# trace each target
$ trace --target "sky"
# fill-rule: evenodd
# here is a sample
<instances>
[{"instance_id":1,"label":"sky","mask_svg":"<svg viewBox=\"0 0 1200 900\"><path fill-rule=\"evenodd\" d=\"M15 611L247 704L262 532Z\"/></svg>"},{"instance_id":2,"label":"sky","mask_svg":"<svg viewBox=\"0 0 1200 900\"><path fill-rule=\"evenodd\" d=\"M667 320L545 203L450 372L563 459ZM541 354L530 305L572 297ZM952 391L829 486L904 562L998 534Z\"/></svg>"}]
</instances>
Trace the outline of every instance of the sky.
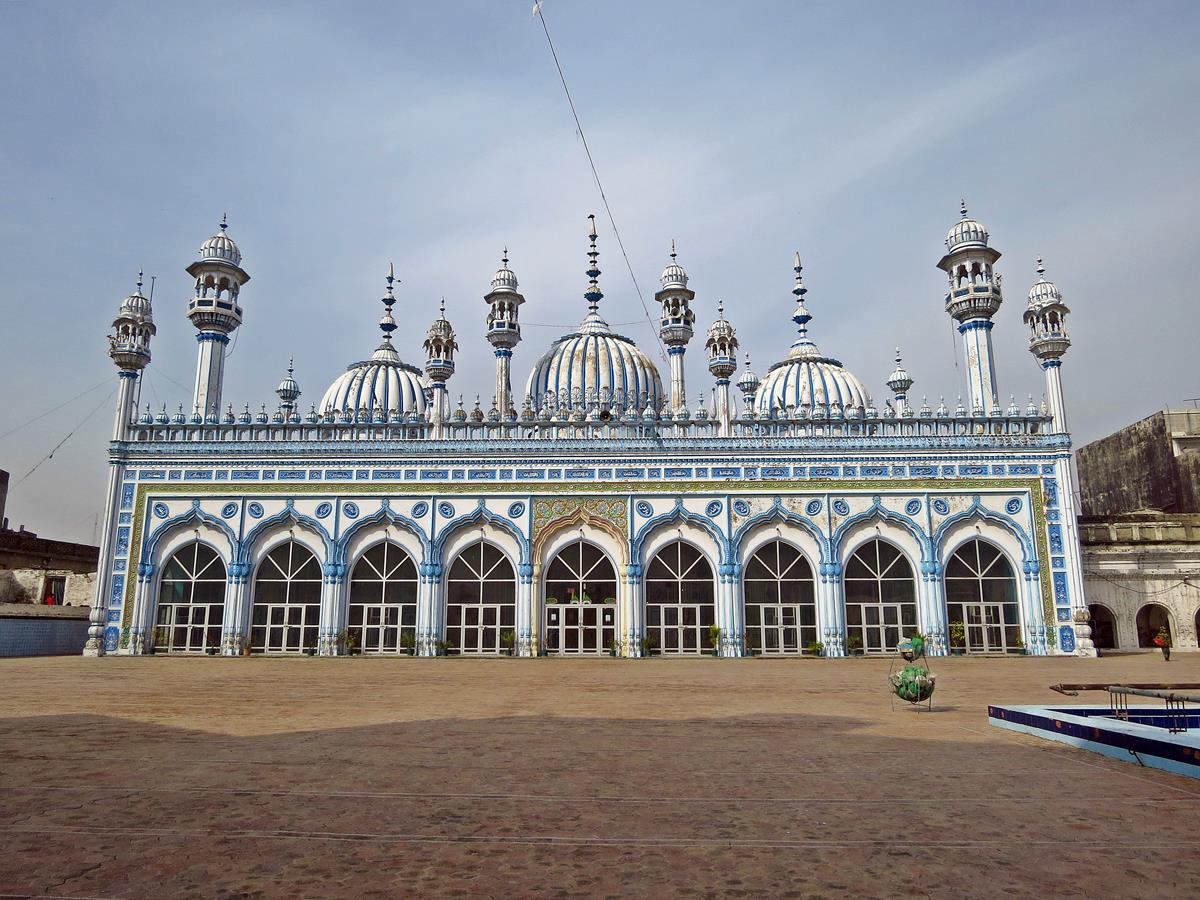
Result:
<instances>
[{"instance_id":1,"label":"sky","mask_svg":"<svg viewBox=\"0 0 1200 900\"><path fill-rule=\"evenodd\" d=\"M422 337L443 296L461 348L450 392L489 403L494 374L482 300L505 245L527 301L512 373L517 392L540 353L584 315L587 214L599 215L604 316L656 357L656 341L608 223L541 27L526 1L183 4L108 0L104 3L0 3L0 292L5 318L0 345L0 467L12 472L7 517L47 537L91 542L102 506L117 379L104 338L140 267L153 278L157 333L140 397L155 408L190 405L197 344L184 314L192 283L184 270L225 213L252 279L240 295L246 317L227 358L224 398L237 408L269 401L293 354L305 411L345 367L374 350L387 264L397 269L397 349L420 366ZM544 13L637 282L649 305L673 238L696 293L697 334L685 359L691 403L709 386L702 335L720 298L759 374L786 355L792 336L792 251L803 256L813 338L882 400L898 343L919 396L954 404L964 385L958 336L943 306L945 276L935 268L962 199L990 232L1007 296L993 330L999 394L1041 398L1044 382L1020 319L1039 254L1070 307L1073 345L1062 367L1070 426L1079 445L1200 394L1194 300L1188 300L1200 228L1199 3L589 2L546 0Z\"/></svg>"}]
</instances>

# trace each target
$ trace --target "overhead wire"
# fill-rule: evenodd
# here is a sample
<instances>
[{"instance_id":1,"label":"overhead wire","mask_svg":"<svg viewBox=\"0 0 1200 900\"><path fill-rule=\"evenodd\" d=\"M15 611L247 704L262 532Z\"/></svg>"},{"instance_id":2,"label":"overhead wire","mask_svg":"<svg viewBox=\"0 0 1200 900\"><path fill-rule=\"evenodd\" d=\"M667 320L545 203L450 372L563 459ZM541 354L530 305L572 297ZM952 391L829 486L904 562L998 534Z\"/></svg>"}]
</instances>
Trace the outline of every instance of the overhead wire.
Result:
<instances>
[{"instance_id":1,"label":"overhead wire","mask_svg":"<svg viewBox=\"0 0 1200 900\"><path fill-rule=\"evenodd\" d=\"M14 489L32 475L43 463L52 458L55 452L59 449L107 402L111 399L115 392L115 387L81 420L77 423L65 437L61 440L9 489Z\"/></svg>"},{"instance_id":2,"label":"overhead wire","mask_svg":"<svg viewBox=\"0 0 1200 900\"><path fill-rule=\"evenodd\" d=\"M541 23L574 120L595 182L612 229L642 307L647 322L653 330L653 322L643 294L630 261L602 184L575 105L545 19L542 0L536 0L533 9L533 14ZM658 344L660 356L665 362L666 358L665 348L659 335L654 331L655 339Z\"/></svg>"},{"instance_id":3,"label":"overhead wire","mask_svg":"<svg viewBox=\"0 0 1200 900\"><path fill-rule=\"evenodd\" d=\"M107 376L91 387L77 394L69 399L34 417L0 435L1 440L46 417L88 394L94 391L100 387L111 382L111 377Z\"/></svg>"}]
</instances>

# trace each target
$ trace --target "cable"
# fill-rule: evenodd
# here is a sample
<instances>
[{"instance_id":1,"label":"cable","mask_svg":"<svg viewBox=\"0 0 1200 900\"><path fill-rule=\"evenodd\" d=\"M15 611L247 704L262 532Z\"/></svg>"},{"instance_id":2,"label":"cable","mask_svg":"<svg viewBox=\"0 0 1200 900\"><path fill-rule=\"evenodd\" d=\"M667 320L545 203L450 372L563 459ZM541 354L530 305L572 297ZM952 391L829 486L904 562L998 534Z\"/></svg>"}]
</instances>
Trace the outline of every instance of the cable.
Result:
<instances>
[{"instance_id":1,"label":"cable","mask_svg":"<svg viewBox=\"0 0 1200 900\"><path fill-rule=\"evenodd\" d=\"M572 97L566 82L564 74L546 24L542 8L544 0L536 0L532 12L541 22L551 53L563 87L597 187L612 228L640 302L647 321L653 330L653 321L626 251L601 182ZM659 354L663 361L667 359L664 346L660 337L655 331L655 338L659 346Z\"/></svg>"},{"instance_id":2,"label":"cable","mask_svg":"<svg viewBox=\"0 0 1200 900\"><path fill-rule=\"evenodd\" d=\"M0 435L1 440L38 421L88 394L112 380L107 375L102 381L62 403Z\"/></svg>"},{"instance_id":3,"label":"cable","mask_svg":"<svg viewBox=\"0 0 1200 900\"><path fill-rule=\"evenodd\" d=\"M1195 576L1190 573L1184 575L1182 581L1159 590L1151 591L1141 591L1122 582L1108 577L1097 571L1084 569L1084 574L1102 580L1129 592L1143 596L1154 596L1170 592L1182 587L1190 587L1194 589L1200 589L1187 579Z\"/></svg>"},{"instance_id":4,"label":"cable","mask_svg":"<svg viewBox=\"0 0 1200 900\"><path fill-rule=\"evenodd\" d=\"M65 444L68 439L100 409L115 394L115 388L95 407L60 441L22 477L16 483L11 486L10 490L14 489L35 472L44 462L53 457L54 453Z\"/></svg>"}]
</instances>

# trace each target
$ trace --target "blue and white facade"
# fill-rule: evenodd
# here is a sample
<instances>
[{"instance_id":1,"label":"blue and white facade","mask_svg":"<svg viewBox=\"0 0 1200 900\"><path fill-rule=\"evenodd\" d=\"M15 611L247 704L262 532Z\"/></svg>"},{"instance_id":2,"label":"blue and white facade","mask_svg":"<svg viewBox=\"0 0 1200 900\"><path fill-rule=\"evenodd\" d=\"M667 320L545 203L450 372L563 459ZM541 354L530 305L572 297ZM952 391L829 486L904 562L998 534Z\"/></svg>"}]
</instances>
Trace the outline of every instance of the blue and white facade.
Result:
<instances>
[{"instance_id":1,"label":"blue and white facade","mask_svg":"<svg viewBox=\"0 0 1200 900\"><path fill-rule=\"evenodd\" d=\"M900 636L920 630L934 652L1092 653L1080 576L1070 457L1059 378L1067 311L1056 288L1042 278L1030 294L1031 349L1048 371L1049 404L998 407L990 321L1002 298L986 230L963 213L940 264L952 281L945 301L978 370L967 402L912 409L906 398L913 379L899 365L887 383L895 398L876 408L870 389L813 341L799 255L792 266L798 337L761 380L747 368L736 380L739 340L722 307L704 343L713 382L689 408L683 384L682 355L693 335L696 296L674 254L662 276L660 337L670 356L669 389L651 356L603 320L595 228L589 234L586 313L577 329L531 360L523 396L514 396L510 373L520 335L521 294L507 254L484 297L497 372L491 408L451 408L448 387L459 346L443 310L427 330L423 368L406 363L394 343L393 276L388 275L379 347L336 379L306 413L290 367L274 411L219 409L224 342L242 320L239 292L250 279L224 222L189 268L197 291L188 308L201 348L191 414L134 410L134 385L149 359L154 318L140 288L122 304L110 341L121 385L110 457L109 507L87 653L205 652L438 653L714 653L718 655L891 652Z\"/></svg>"}]
</instances>

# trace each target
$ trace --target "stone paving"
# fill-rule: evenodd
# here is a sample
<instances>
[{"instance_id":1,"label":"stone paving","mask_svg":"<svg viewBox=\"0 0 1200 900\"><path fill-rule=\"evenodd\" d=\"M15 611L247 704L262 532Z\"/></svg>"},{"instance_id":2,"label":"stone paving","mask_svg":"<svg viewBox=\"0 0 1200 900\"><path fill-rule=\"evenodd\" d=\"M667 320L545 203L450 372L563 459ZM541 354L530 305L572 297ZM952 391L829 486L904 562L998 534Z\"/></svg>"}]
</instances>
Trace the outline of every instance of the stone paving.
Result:
<instances>
[{"instance_id":1,"label":"stone paving","mask_svg":"<svg viewBox=\"0 0 1200 900\"><path fill-rule=\"evenodd\" d=\"M1063 703L1047 686L1058 681L1200 681L1200 654L1179 654L1168 664L1153 654L1079 660L1017 658L933 660L939 683L932 713L891 704L884 683L889 660L474 660L253 658L50 658L0 661L0 896L118 897L713 896L1196 896L1200 882L1200 782L991 728L986 722L987 702Z\"/></svg>"}]
</instances>

